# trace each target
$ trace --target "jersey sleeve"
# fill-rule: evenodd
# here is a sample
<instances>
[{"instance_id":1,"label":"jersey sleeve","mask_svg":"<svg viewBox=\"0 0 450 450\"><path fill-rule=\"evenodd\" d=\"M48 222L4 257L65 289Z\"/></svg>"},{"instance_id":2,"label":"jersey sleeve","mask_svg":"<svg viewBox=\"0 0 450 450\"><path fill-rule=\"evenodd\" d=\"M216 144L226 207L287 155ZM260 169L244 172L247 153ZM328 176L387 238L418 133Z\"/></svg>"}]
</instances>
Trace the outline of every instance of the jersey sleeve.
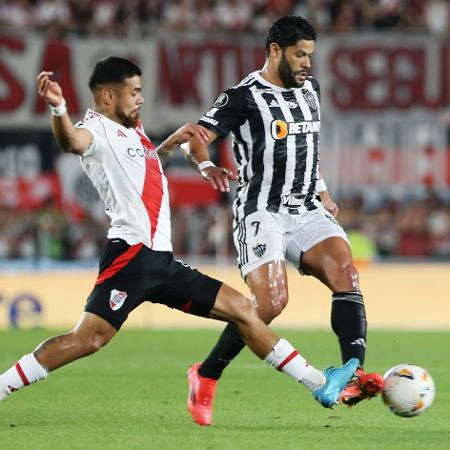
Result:
<instances>
[{"instance_id":1,"label":"jersey sleeve","mask_svg":"<svg viewBox=\"0 0 450 450\"><path fill-rule=\"evenodd\" d=\"M239 127L245 122L247 115L246 96L246 92L238 88L233 88L225 91L218 96L213 105L199 120L197 123L209 129L221 137L227 136L230 132Z\"/></svg>"},{"instance_id":2,"label":"jersey sleeve","mask_svg":"<svg viewBox=\"0 0 450 450\"><path fill-rule=\"evenodd\" d=\"M92 119L87 120L78 122L75 126L77 128L82 128L86 129L91 132L92 137L92 141L90 145L82 155L84 157L99 157L98 152L98 125L97 121Z\"/></svg>"}]
</instances>

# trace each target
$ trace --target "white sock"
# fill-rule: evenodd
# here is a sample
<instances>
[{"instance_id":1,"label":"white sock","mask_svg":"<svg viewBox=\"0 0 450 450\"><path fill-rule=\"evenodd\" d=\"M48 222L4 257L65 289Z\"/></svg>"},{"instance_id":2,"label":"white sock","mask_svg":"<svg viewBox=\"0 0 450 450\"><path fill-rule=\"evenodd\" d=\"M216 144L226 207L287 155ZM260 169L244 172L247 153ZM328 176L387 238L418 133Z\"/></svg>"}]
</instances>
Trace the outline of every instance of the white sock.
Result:
<instances>
[{"instance_id":1,"label":"white sock","mask_svg":"<svg viewBox=\"0 0 450 450\"><path fill-rule=\"evenodd\" d=\"M10 394L24 386L26 386L35 382L46 378L48 374L48 370L38 362L33 353L31 353L22 357L17 363L1 375L0 376L0 388L8 394Z\"/></svg>"},{"instance_id":2,"label":"white sock","mask_svg":"<svg viewBox=\"0 0 450 450\"><path fill-rule=\"evenodd\" d=\"M269 354L265 357L264 361L270 366L291 376L310 390L313 391L318 389L324 385L326 381L325 377L322 372L309 364L295 349L286 339L280 339Z\"/></svg>"}]
</instances>

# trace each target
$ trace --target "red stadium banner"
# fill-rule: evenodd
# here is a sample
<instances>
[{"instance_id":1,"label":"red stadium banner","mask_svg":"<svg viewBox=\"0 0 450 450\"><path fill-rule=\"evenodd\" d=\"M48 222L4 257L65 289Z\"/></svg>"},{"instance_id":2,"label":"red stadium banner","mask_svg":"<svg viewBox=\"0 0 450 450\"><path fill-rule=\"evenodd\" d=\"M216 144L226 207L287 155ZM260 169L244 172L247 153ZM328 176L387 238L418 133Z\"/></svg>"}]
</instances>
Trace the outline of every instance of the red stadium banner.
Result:
<instances>
[{"instance_id":1,"label":"red stadium banner","mask_svg":"<svg viewBox=\"0 0 450 450\"><path fill-rule=\"evenodd\" d=\"M42 70L52 70L62 86L71 112L76 119L92 104L87 84L92 65L102 57L112 54L128 57L140 64L144 71L144 92L147 102L144 112L144 122L157 132L177 126L181 122L198 118L222 90L237 83L249 72L262 67L265 57L263 36L243 38L233 43L198 39L170 38L129 41L87 38L64 41L47 40L43 36L26 36L22 37L0 36L0 81L3 86L0 96L0 127L48 127L47 109L35 91L35 77ZM359 35L342 37L338 40L324 36L318 41L313 70L321 83L323 112L333 118L334 114L354 114L383 115L389 112L400 116L422 113L443 113L450 103L450 45L448 40L422 36Z\"/></svg>"},{"instance_id":2,"label":"red stadium banner","mask_svg":"<svg viewBox=\"0 0 450 450\"><path fill-rule=\"evenodd\" d=\"M82 171L59 177L56 162L49 163L47 148L55 148L49 132L49 111L35 91L35 77L41 70L52 70L63 88L72 119L76 122L93 103L87 84L93 64L102 57L113 54L130 58L142 66L145 103L142 113L142 120L149 136L163 135L189 120L195 122L209 107L222 90L237 83L249 72L262 67L265 57L263 36L242 38L233 42L184 37L165 36L159 39L123 40L86 38L57 41L34 35L0 36L0 190L0 204L32 207L49 198L61 201L79 214L84 208L98 208L96 199L84 188ZM339 40L325 36L319 38L314 59L314 73L320 81L322 96L321 163L329 188L356 189L361 186L392 187L449 187L450 183L448 140L450 92L450 44L448 40L427 36L383 35L342 36ZM170 166L167 175L172 180L174 204L186 202L187 192L198 203L217 202L217 195L206 186L205 191L198 189L198 176L172 174ZM37 146L37 150L20 150L13 146L24 145L18 136L26 136L28 146ZM42 143L39 133L45 131L47 141ZM16 132L15 142L8 141L11 132Z\"/></svg>"}]
</instances>

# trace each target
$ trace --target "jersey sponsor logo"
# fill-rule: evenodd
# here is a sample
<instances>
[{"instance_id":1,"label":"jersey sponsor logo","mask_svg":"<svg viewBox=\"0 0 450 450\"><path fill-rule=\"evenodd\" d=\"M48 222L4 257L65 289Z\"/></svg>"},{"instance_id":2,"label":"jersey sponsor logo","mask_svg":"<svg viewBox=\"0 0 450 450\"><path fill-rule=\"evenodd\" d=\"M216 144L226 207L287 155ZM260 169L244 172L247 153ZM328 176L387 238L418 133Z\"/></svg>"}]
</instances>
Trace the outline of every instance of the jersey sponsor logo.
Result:
<instances>
[{"instance_id":1,"label":"jersey sponsor logo","mask_svg":"<svg viewBox=\"0 0 450 450\"><path fill-rule=\"evenodd\" d=\"M276 140L277 140L285 138L288 134L288 124L285 122L281 120L273 120L271 124L271 129L272 137Z\"/></svg>"},{"instance_id":2,"label":"jersey sponsor logo","mask_svg":"<svg viewBox=\"0 0 450 450\"><path fill-rule=\"evenodd\" d=\"M218 121L210 117L208 117L205 115L201 117L199 121L201 121L209 123L215 126L218 125Z\"/></svg>"},{"instance_id":3,"label":"jersey sponsor logo","mask_svg":"<svg viewBox=\"0 0 450 450\"><path fill-rule=\"evenodd\" d=\"M119 129L116 134L118 135L116 136L122 137L126 137L128 136Z\"/></svg>"},{"instance_id":4,"label":"jersey sponsor logo","mask_svg":"<svg viewBox=\"0 0 450 450\"><path fill-rule=\"evenodd\" d=\"M113 289L110 294L110 301L109 299L110 306L113 311L116 311L122 307L126 298L127 298L127 293Z\"/></svg>"},{"instance_id":5,"label":"jersey sponsor logo","mask_svg":"<svg viewBox=\"0 0 450 450\"><path fill-rule=\"evenodd\" d=\"M156 149L150 149L147 147L142 148L144 149L138 148L128 148L127 151L128 155L133 158L138 157L144 157L148 159L158 159L157 153Z\"/></svg>"},{"instance_id":6,"label":"jersey sponsor logo","mask_svg":"<svg viewBox=\"0 0 450 450\"><path fill-rule=\"evenodd\" d=\"M227 94L225 93L223 93L218 96L213 105L214 107L219 108L225 106L228 102L229 98Z\"/></svg>"},{"instance_id":7,"label":"jersey sponsor logo","mask_svg":"<svg viewBox=\"0 0 450 450\"><path fill-rule=\"evenodd\" d=\"M320 128L320 121L287 122L282 120L278 119L271 122L271 132L272 136L275 140L279 140L284 138L288 135L293 135L313 133L319 132Z\"/></svg>"},{"instance_id":8,"label":"jersey sponsor logo","mask_svg":"<svg viewBox=\"0 0 450 450\"><path fill-rule=\"evenodd\" d=\"M261 258L264 254L266 250L267 245L264 242L263 244L259 244L252 248L253 251L256 257Z\"/></svg>"},{"instance_id":9,"label":"jersey sponsor logo","mask_svg":"<svg viewBox=\"0 0 450 450\"><path fill-rule=\"evenodd\" d=\"M289 208L299 208L303 206L305 201L306 196L305 195L295 194L289 194L287 195L282 195L282 203L284 207Z\"/></svg>"}]
</instances>

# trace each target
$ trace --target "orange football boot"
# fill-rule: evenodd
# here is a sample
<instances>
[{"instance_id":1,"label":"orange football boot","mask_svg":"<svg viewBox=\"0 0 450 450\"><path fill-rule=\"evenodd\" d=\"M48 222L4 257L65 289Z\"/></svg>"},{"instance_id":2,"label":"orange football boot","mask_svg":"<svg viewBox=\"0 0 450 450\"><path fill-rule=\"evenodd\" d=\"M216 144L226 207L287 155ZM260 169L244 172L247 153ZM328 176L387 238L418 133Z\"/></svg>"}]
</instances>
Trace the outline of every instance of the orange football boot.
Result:
<instances>
[{"instance_id":1,"label":"orange football boot","mask_svg":"<svg viewBox=\"0 0 450 450\"><path fill-rule=\"evenodd\" d=\"M339 402L350 407L366 399L370 399L380 394L384 385L383 377L379 374L375 373L366 373L361 369L356 370L356 377L351 381L347 385L340 395Z\"/></svg>"},{"instance_id":2,"label":"orange football boot","mask_svg":"<svg viewBox=\"0 0 450 450\"><path fill-rule=\"evenodd\" d=\"M196 423L203 426L211 425L212 420L212 413L213 403L217 381L213 379L200 376L198 370L202 363L196 363L188 369L188 383L189 387L188 402L188 410L191 416Z\"/></svg>"}]
</instances>

